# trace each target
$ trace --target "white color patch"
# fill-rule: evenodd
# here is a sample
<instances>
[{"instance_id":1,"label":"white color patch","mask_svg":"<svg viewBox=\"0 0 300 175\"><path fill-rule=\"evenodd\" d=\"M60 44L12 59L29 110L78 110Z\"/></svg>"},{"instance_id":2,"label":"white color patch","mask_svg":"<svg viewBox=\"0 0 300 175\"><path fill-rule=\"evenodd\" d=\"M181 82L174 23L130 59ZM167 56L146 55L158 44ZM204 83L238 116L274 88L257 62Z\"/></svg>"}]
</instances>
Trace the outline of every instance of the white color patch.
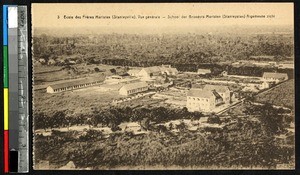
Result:
<instances>
[{"instance_id":1,"label":"white color patch","mask_svg":"<svg viewBox=\"0 0 300 175\"><path fill-rule=\"evenodd\" d=\"M12 6L14 7L8 7L8 28L17 28L18 26L18 7L16 6Z\"/></svg>"}]
</instances>

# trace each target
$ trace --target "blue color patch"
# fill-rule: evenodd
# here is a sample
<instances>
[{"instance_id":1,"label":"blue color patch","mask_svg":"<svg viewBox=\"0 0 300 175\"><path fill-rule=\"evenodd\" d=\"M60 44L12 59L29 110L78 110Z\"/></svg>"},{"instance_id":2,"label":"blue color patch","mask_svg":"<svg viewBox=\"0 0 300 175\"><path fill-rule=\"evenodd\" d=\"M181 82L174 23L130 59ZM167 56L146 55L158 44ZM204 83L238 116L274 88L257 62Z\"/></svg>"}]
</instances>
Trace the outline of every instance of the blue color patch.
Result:
<instances>
[{"instance_id":1,"label":"blue color patch","mask_svg":"<svg viewBox=\"0 0 300 175\"><path fill-rule=\"evenodd\" d=\"M3 45L7 46L8 44L8 7L7 5L3 5Z\"/></svg>"}]
</instances>

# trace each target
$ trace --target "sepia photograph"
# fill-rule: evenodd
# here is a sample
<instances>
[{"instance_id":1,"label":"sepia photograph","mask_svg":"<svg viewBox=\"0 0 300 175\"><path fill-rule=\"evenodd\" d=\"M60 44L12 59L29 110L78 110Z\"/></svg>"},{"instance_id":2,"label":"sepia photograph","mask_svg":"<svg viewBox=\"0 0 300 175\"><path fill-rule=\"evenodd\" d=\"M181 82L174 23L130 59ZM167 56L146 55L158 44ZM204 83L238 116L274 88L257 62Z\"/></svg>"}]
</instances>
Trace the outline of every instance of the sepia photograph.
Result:
<instances>
[{"instance_id":1,"label":"sepia photograph","mask_svg":"<svg viewBox=\"0 0 300 175\"><path fill-rule=\"evenodd\" d=\"M33 156L34 170L240 170L291 170L295 169L295 93L294 70L294 3L288 3L79 3L58 4L52 3L32 3L32 28Z\"/></svg>"}]
</instances>

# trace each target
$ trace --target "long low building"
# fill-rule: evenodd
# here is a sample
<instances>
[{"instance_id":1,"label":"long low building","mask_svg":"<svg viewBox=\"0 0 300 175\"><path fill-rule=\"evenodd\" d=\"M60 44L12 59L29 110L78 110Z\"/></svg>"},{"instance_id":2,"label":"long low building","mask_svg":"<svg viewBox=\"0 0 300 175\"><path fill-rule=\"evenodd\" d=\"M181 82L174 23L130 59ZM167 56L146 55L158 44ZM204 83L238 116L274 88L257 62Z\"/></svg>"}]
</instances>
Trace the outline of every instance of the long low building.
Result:
<instances>
[{"instance_id":1,"label":"long low building","mask_svg":"<svg viewBox=\"0 0 300 175\"><path fill-rule=\"evenodd\" d=\"M78 89L91 86L97 85L103 82L104 81L104 77L100 78L98 77L96 78L92 78L78 79L71 81L55 84L49 85L46 89L47 93L57 93L71 90Z\"/></svg>"},{"instance_id":2,"label":"long low building","mask_svg":"<svg viewBox=\"0 0 300 175\"><path fill-rule=\"evenodd\" d=\"M212 73L211 72L211 70L209 69L198 69L197 72L199 75L204 75Z\"/></svg>"},{"instance_id":3,"label":"long low building","mask_svg":"<svg viewBox=\"0 0 300 175\"><path fill-rule=\"evenodd\" d=\"M263 76L263 80L270 82L277 82L277 83L281 81L284 81L288 79L288 75L285 73L268 72L264 72Z\"/></svg>"},{"instance_id":4,"label":"long low building","mask_svg":"<svg viewBox=\"0 0 300 175\"><path fill-rule=\"evenodd\" d=\"M124 95L128 96L129 95L138 93L143 92L148 90L148 84L144 82L134 82L136 83L132 83L126 84L119 89L119 93L120 95Z\"/></svg>"}]
</instances>

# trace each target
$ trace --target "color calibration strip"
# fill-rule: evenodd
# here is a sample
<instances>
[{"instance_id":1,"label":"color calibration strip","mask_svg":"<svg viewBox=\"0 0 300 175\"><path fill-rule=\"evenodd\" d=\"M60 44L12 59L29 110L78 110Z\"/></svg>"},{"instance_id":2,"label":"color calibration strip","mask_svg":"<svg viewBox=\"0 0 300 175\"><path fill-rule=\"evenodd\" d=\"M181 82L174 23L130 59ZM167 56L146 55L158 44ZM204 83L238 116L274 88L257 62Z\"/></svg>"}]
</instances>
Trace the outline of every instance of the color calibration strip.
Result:
<instances>
[{"instance_id":1,"label":"color calibration strip","mask_svg":"<svg viewBox=\"0 0 300 175\"><path fill-rule=\"evenodd\" d=\"M4 163L4 172L7 173L9 172L9 122L8 124L9 118L9 98L8 75L8 6L4 5L3 8L3 74L4 98Z\"/></svg>"},{"instance_id":2,"label":"color calibration strip","mask_svg":"<svg viewBox=\"0 0 300 175\"><path fill-rule=\"evenodd\" d=\"M28 109L29 111L28 102L28 48L27 15L27 7L25 6L3 5L3 61L4 107L4 173L17 172L28 172L29 167L28 136Z\"/></svg>"},{"instance_id":3,"label":"color calibration strip","mask_svg":"<svg viewBox=\"0 0 300 175\"><path fill-rule=\"evenodd\" d=\"M9 5L8 8L8 65L8 85L9 89L8 98L9 112L8 116L9 116L8 122L9 134L9 172L18 172L18 148L19 150L18 141L19 128L18 117L19 119L18 112L18 56L18 6Z\"/></svg>"}]
</instances>

